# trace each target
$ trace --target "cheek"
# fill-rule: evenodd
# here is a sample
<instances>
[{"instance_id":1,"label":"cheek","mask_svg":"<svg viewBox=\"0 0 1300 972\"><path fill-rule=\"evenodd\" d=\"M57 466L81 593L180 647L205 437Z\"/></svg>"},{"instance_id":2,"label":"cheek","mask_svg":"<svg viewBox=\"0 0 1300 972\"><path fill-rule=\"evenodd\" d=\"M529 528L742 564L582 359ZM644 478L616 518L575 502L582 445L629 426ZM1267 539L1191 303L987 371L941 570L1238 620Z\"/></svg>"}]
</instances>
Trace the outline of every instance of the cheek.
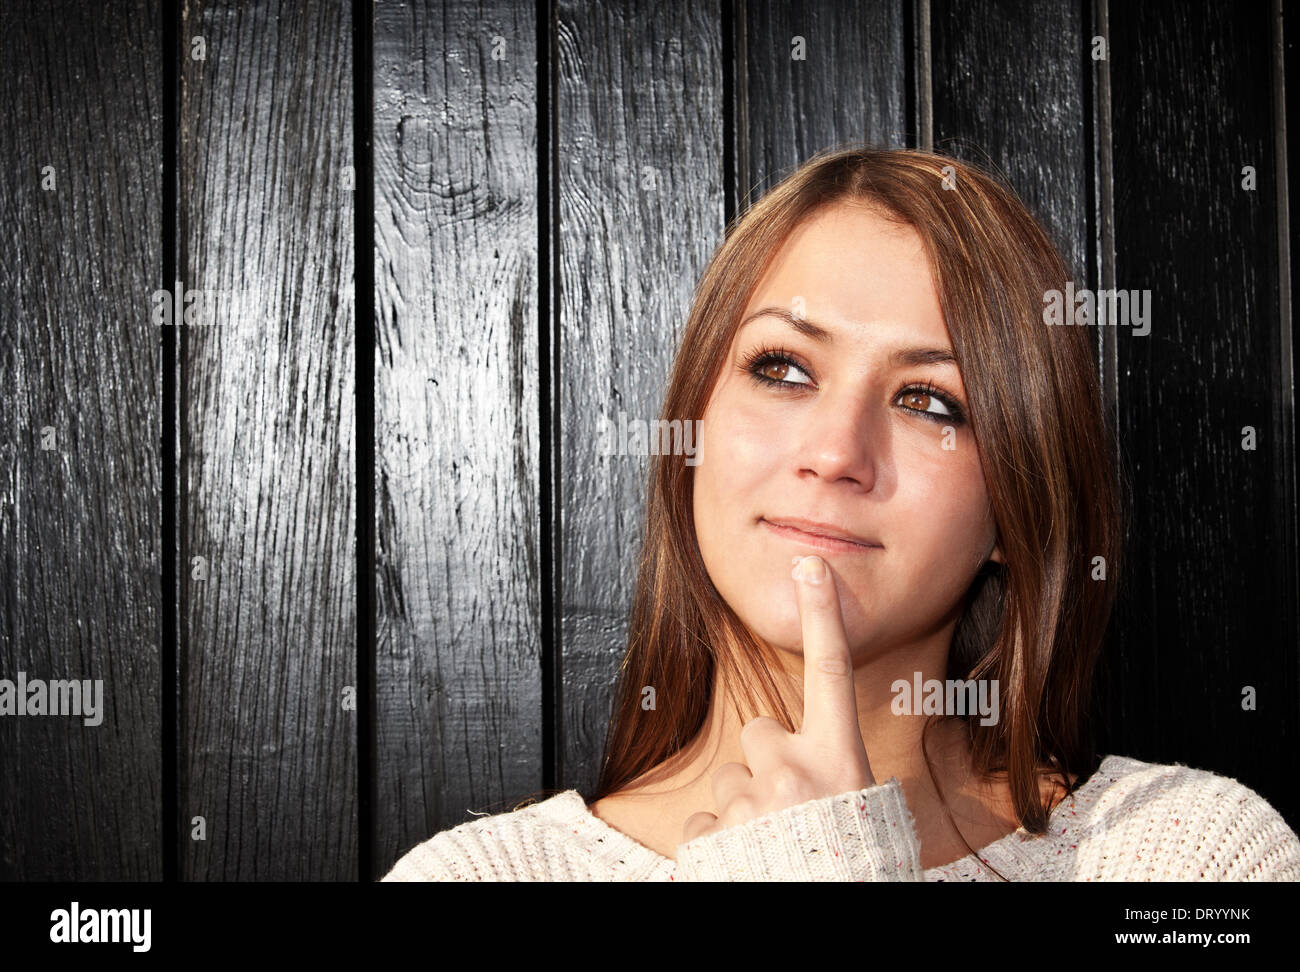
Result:
<instances>
[{"instance_id":1,"label":"cheek","mask_svg":"<svg viewBox=\"0 0 1300 972\"><path fill-rule=\"evenodd\" d=\"M701 462L694 469L693 508L697 541L709 577L724 599L747 625L769 641L788 642L791 624L798 630L788 554L782 563L774 544L754 522L759 515L771 512L772 487L784 465L773 443L790 441L790 432L781 430L770 412L759 417L733 401L722 399L713 403L702 424L699 453Z\"/></svg>"},{"instance_id":2,"label":"cheek","mask_svg":"<svg viewBox=\"0 0 1300 972\"><path fill-rule=\"evenodd\" d=\"M696 513L719 519L740 517L757 503L759 490L768 483L780 462L772 447L773 441L786 441L784 433L779 431L771 416L753 413L725 398L714 403L704 418L701 428L699 455L701 460L695 471Z\"/></svg>"},{"instance_id":3,"label":"cheek","mask_svg":"<svg viewBox=\"0 0 1300 972\"><path fill-rule=\"evenodd\" d=\"M900 457L898 484L891 524L899 535L900 547L916 553L908 560L934 577L951 578L951 583L963 589L965 581L973 574L993 537L987 494L978 454L969 439L959 439L953 452L930 448Z\"/></svg>"}]
</instances>

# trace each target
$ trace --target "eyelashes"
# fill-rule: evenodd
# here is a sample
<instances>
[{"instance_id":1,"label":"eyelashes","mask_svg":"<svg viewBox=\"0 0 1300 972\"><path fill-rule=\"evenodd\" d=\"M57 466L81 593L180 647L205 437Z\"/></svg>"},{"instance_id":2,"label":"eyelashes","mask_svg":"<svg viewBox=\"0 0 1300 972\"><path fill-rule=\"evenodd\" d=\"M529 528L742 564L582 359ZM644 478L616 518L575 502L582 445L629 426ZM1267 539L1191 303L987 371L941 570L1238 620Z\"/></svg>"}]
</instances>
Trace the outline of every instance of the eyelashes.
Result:
<instances>
[{"instance_id":1,"label":"eyelashes","mask_svg":"<svg viewBox=\"0 0 1300 972\"><path fill-rule=\"evenodd\" d=\"M910 385L900 391L898 397L902 397L906 395L918 395L930 397L938 401L947 408L950 414L944 415L919 409L912 409L908 406L902 406L922 416L944 424L961 425L966 422L965 412L953 397L929 381Z\"/></svg>"},{"instance_id":2,"label":"eyelashes","mask_svg":"<svg viewBox=\"0 0 1300 972\"><path fill-rule=\"evenodd\" d=\"M794 389L811 386L809 382L793 381L773 377L765 372L774 366L783 367L786 375L791 369L809 377L808 371L795 360L793 353L782 347L763 347L750 352L743 358L742 369L760 386ZM905 385L894 397L894 401L907 396L917 396L928 397L938 401L949 411L948 415L902 405L905 410L934 422L953 425L963 425L966 421L965 411L952 395L927 381Z\"/></svg>"},{"instance_id":3,"label":"eyelashes","mask_svg":"<svg viewBox=\"0 0 1300 972\"><path fill-rule=\"evenodd\" d=\"M744 358L742 369L762 384L773 385L797 386L803 384L799 382L789 382L763 374L762 370L772 365L781 365L796 369L806 374L803 368L796 362L792 353L784 348L778 347L762 347L749 352Z\"/></svg>"}]
</instances>

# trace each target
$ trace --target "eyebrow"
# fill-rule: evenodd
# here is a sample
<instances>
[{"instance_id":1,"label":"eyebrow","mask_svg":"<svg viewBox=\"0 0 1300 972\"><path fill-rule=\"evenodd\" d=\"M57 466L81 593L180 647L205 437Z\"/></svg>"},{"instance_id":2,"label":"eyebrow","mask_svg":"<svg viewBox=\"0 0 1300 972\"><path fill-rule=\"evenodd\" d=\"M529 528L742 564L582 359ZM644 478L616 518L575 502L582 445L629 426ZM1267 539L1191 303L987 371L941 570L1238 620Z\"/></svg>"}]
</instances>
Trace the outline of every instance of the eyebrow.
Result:
<instances>
[{"instance_id":1,"label":"eyebrow","mask_svg":"<svg viewBox=\"0 0 1300 972\"><path fill-rule=\"evenodd\" d=\"M760 317L769 316L783 321L796 331L819 343L826 344L833 340L833 335L828 329L811 321L797 317L788 309L776 307L765 307L751 314L741 323L740 328ZM889 356L889 364L894 367L946 364L957 365L956 359L950 348L931 348L911 347L896 350Z\"/></svg>"}]
</instances>

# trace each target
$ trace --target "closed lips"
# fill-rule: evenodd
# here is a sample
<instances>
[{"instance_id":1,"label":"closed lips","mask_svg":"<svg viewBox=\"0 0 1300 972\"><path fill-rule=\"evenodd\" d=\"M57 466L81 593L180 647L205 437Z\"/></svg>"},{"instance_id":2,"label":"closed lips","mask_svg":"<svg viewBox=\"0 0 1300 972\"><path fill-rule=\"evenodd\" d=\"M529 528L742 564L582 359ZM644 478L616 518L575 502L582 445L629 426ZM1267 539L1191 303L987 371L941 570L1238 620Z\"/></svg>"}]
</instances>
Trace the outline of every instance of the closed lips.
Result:
<instances>
[{"instance_id":1,"label":"closed lips","mask_svg":"<svg viewBox=\"0 0 1300 972\"><path fill-rule=\"evenodd\" d=\"M798 518L784 517L782 518L762 518L765 522L781 531L793 531L813 537L854 544L866 547L883 547L877 540L860 536L834 525Z\"/></svg>"}]
</instances>

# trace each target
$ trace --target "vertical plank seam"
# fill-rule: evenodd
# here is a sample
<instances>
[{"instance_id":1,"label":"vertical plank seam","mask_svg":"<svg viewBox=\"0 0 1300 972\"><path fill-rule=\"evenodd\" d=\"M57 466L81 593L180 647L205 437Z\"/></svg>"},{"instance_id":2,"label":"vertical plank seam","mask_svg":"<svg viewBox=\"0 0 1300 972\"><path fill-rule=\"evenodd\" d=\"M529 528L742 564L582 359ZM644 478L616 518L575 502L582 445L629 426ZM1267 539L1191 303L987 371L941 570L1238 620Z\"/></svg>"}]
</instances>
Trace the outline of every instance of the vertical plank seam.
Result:
<instances>
[{"instance_id":1,"label":"vertical plank seam","mask_svg":"<svg viewBox=\"0 0 1300 972\"><path fill-rule=\"evenodd\" d=\"M354 417L356 521L356 709L356 833L358 880L363 883L374 881L374 807L378 806L375 749L377 731L374 725L377 651L375 609L377 599L375 557L374 312L374 184L372 142L373 120L373 0L352 0L353 107L354 236L354 367L355 401Z\"/></svg>"},{"instance_id":2,"label":"vertical plank seam","mask_svg":"<svg viewBox=\"0 0 1300 972\"><path fill-rule=\"evenodd\" d=\"M723 11L723 62L724 169L729 179L729 192L724 200L726 229L724 240L734 222L752 206L754 189L749 142L748 25L747 0L725 0Z\"/></svg>"},{"instance_id":3,"label":"vertical plank seam","mask_svg":"<svg viewBox=\"0 0 1300 972\"><path fill-rule=\"evenodd\" d=\"M1096 246L1095 263L1088 269L1097 275L1099 289L1114 289L1116 270L1113 194L1114 180L1111 81L1109 66L1111 43L1107 0L1084 0L1088 23L1104 43L1105 59L1093 61L1091 39L1083 46L1079 56L1084 59L1085 89L1095 93L1089 116L1092 123L1092 139L1088 149L1090 164L1094 165L1093 186L1093 217L1095 225L1089 234L1089 246ZM1125 528L1130 504L1128 480L1125 472L1119 409L1117 327L1098 327L1098 367L1101 390L1101 407L1113 437L1111 448L1120 478L1121 497L1125 510ZM1117 594L1117 606L1124 593L1122 588Z\"/></svg>"},{"instance_id":4,"label":"vertical plank seam","mask_svg":"<svg viewBox=\"0 0 1300 972\"><path fill-rule=\"evenodd\" d=\"M1087 199L1087 223L1084 234L1085 248L1082 271L1088 280L1082 285L1094 290L1101 287L1104 242L1102 188L1101 106L1105 100L1100 89L1101 66L1091 58L1092 38L1098 35L1103 15L1098 5L1105 0L1079 0L1080 30L1078 57L1081 70L1082 121L1084 129L1081 150ZM1108 362L1106 328L1098 328L1094 339L1094 365L1100 386L1100 407L1104 419L1112 415L1109 382L1114 367ZM1096 729L1103 721L1098 715L1102 701L1100 693L1095 693L1090 705L1089 741L1093 748L1097 748ZM1121 458L1117 421L1108 431L1114 437L1110 447L1118 464Z\"/></svg>"},{"instance_id":5,"label":"vertical plank seam","mask_svg":"<svg viewBox=\"0 0 1300 972\"><path fill-rule=\"evenodd\" d=\"M1098 14L1094 0L1079 0L1077 5L1080 18L1080 35L1073 40L1079 45L1080 89L1083 136L1080 150L1087 209L1085 217L1083 263L1081 271L1086 277L1085 286L1094 291L1100 287L1101 234L1098 150L1098 109L1097 72L1089 57L1092 36L1096 36ZM1102 337L1094 334L1094 364L1102 390L1102 410L1105 415L1105 384L1107 371L1103 355L1104 343Z\"/></svg>"},{"instance_id":6,"label":"vertical plank seam","mask_svg":"<svg viewBox=\"0 0 1300 972\"><path fill-rule=\"evenodd\" d=\"M1095 110L1096 129L1094 150L1097 162L1097 173L1095 182L1098 226L1100 233L1097 271L1100 276L1100 290L1115 289L1116 265L1113 192L1114 185L1113 140L1109 62L1111 47L1108 13L1108 0L1096 0L1094 28L1103 41L1106 58L1092 61L1090 43L1084 46L1085 68L1093 80L1097 94ZM1118 329L1114 327L1099 328L1102 405L1113 424L1117 461L1120 457L1118 372Z\"/></svg>"},{"instance_id":7,"label":"vertical plank seam","mask_svg":"<svg viewBox=\"0 0 1300 972\"><path fill-rule=\"evenodd\" d=\"M160 330L161 352L161 406L160 588L162 616L160 620L161 780L161 863L164 883L180 880L180 790L181 674L179 666L179 518L179 356L181 328L164 326ZM184 4L164 4L161 17L162 45L162 273L164 289L173 290L184 262L183 237L179 227L181 64L179 55Z\"/></svg>"},{"instance_id":8,"label":"vertical plank seam","mask_svg":"<svg viewBox=\"0 0 1300 972\"><path fill-rule=\"evenodd\" d=\"M917 71L917 21L916 0L903 0L900 5L902 25L903 119L904 126L903 143L906 148L915 150L919 148L919 130L917 92L918 88Z\"/></svg>"},{"instance_id":9,"label":"vertical plank seam","mask_svg":"<svg viewBox=\"0 0 1300 972\"><path fill-rule=\"evenodd\" d=\"M557 137L557 72L551 68L558 13L553 0L536 0L537 175L538 188L537 229L537 299L539 463L539 565L542 737L541 787L552 791L564 777L562 723L558 716L562 702L561 620L563 616L560 561L562 557L561 517L560 410L556 401L560 384L560 288L558 276L558 192L553 192Z\"/></svg>"},{"instance_id":10,"label":"vertical plank seam","mask_svg":"<svg viewBox=\"0 0 1300 972\"><path fill-rule=\"evenodd\" d=\"M917 23L916 28L917 80L918 88L916 99L919 109L919 124L918 143L921 150L931 153L934 149L933 119L932 47L931 42L931 11L930 0L916 0Z\"/></svg>"},{"instance_id":11,"label":"vertical plank seam","mask_svg":"<svg viewBox=\"0 0 1300 972\"><path fill-rule=\"evenodd\" d=\"M734 103L736 96L735 75L735 36L737 11L732 8L743 6L744 0L721 0L720 11L721 66L722 86L722 169L724 216L724 227L729 230L739 206L741 185L735 159L739 149L736 139L735 117L738 106Z\"/></svg>"},{"instance_id":12,"label":"vertical plank seam","mask_svg":"<svg viewBox=\"0 0 1300 972\"><path fill-rule=\"evenodd\" d=\"M1278 272L1280 383L1280 421L1279 438L1283 452L1283 518L1285 533L1285 549L1291 553L1287 563L1290 576L1285 580L1292 593L1284 622L1293 636L1297 630L1297 606L1300 602L1300 575L1296 560L1299 541L1297 515L1297 475L1295 429L1295 371L1291 287L1291 244L1289 220L1289 162L1287 149L1286 58L1283 0L1272 0L1271 11L1273 59L1272 70L1275 170L1278 254L1277 259Z\"/></svg>"}]
</instances>

